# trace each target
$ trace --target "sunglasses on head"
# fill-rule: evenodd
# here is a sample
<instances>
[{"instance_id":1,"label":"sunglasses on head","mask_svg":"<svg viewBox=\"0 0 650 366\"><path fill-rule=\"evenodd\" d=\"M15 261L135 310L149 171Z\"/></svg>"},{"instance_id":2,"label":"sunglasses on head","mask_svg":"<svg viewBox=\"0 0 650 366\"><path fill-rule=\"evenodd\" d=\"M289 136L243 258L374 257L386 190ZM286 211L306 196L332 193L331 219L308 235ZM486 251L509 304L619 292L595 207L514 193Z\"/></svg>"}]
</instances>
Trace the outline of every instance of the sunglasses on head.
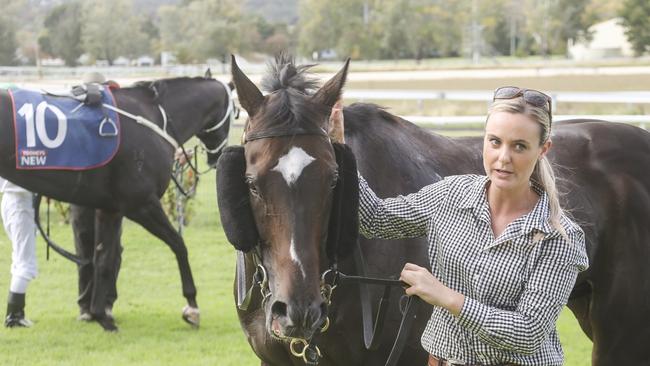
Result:
<instances>
[{"instance_id":1,"label":"sunglasses on head","mask_svg":"<svg viewBox=\"0 0 650 366\"><path fill-rule=\"evenodd\" d=\"M553 100L546 94L536 90L522 88L511 86L504 86L496 89L494 93L493 100L494 101L498 99L513 99L522 96L525 102L533 106L546 110L550 118L552 109L551 105Z\"/></svg>"}]
</instances>

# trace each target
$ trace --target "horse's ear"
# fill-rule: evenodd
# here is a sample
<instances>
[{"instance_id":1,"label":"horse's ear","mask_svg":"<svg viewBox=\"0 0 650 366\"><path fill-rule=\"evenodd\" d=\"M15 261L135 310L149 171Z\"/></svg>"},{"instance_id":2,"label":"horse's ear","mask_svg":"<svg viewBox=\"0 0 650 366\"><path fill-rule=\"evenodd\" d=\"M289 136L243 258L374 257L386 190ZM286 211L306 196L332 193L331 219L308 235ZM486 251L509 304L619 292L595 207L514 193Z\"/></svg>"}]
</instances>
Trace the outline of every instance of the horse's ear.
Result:
<instances>
[{"instance_id":1,"label":"horse's ear","mask_svg":"<svg viewBox=\"0 0 650 366\"><path fill-rule=\"evenodd\" d=\"M261 92L249 78L241 71L236 62L234 55L231 55L231 68L232 76L237 92L239 101L241 105L248 113L249 117L254 116L263 102L264 98Z\"/></svg>"},{"instance_id":2,"label":"horse's ear","mask_svg":"<svg viewBox=\"0 0 650 366\"><path fill-rule=\"evenodd\" d=\"M341 97L343 87L346 81L348 66L349 68L350 59L348 58L345 63L342 69L333 77L328 81L317 91L313 97L314 101L319 104L325 105L331 108Z\"/></svg>"},{"instance_id":3,"label":"horse's ear","mask_svg":"<svg viewBox=\"0 0 650 366\"><path fill-rule=\"evenodd\" d=\"M211 79L212 77L211 68L210 70L209 66L205 73L204 78L207 79Z\"/></svg>"}]
</instances>

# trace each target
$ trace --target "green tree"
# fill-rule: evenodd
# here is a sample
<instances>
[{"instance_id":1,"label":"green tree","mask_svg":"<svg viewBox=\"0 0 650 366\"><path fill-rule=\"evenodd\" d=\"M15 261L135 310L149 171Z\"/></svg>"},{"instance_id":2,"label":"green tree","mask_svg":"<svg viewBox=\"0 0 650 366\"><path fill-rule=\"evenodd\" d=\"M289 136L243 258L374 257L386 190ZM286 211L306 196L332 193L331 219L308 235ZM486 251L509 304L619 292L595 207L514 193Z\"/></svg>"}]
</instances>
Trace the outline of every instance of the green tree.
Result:
<instances>
[{"instance_id":1,"label":"green tree","mask_svg":"<svg viewBox=\"0 0 650 366\"><path fill-rule=\"evenodd\" d=\"M7 65L5 66L15 65L16 61L16 53L17 45L15 32L12 25L10 21L0 18L0 65Z\"/></svg>"},{"instance_id":2,"label":"green tree","mask_svg":"<svg viewBox=\"0 0 650 366\"><path fill-rule=\"evenodd\" d=\"M119 56L134 57L150 53L148 40L142 29L142 23L134 14L132 0L115 0L110 2L102 0L86 0L83 4L83 13L82 38L84 50L98 59L105 59L111 64Z\"/></svg>"},{"instance_id":3,"label":"green tree","mask_svg":"<svg viewBox=\"0 0 650 366\"><path fill-rule=\"evenodd\" d=\"M588 28L595 22L595 18L589 15L592 14L587 11L590 0L527 0L525 7L527 22L527 30L535 40L536 44L535 51L543 56L547 56L553 53L565 53L567 41L570 38L576 39L588 37Z\"/></svg>"},{"instance_id":4,"label":"green tree","mask_svg":"<svg viewBox=\"0 0 650 366\"><path fill-rule=\"evenodd\" d=\"M42 50L54 56L62 58L68 66L75 66L79 57L83 52L81 41L81 5L76 1L55 6L44 19L44 32L39 39L39 44Z\"/></svg>"},{"instance_id":5,"label":"green tree","mask_svg":"<svg viewBox=\"0 0 650 366\"><path fill-rule=\"evenodd\" d=\"M623 19L622 23L626 30L626 34L634 50L636 55L641 55L645 52L650 50L650 2L647 0L624 0L620 15Z\"/></svg>"},{"instance_id":6,"label":"green tree","mask_svg":"<svg viewBox=\"0 0 650 366\"><path fill-rule=\"evenodd\" d=\"M203 61L212 57L217 57L223 60L231 53L244 53L251 50L259 38L254 22L242 16L241 1L231 0L212 1L208 0L195 0L185 2L177 6L167 6L159 8L161 45L163 49L174 51L177 56L182 55L192 61Z\"/></svg>"},{"instance_id":7,"label":"green tree","mask_svg":"<svg viewBox=\"0 0 650 366\"><path fill-rule=\"evenodd\" d=\"M379 37L376 28L377 23L375 1L369 0L332 0L328 1L314 0L300 1L299 48L300 52L305 55L312 55L312 53L332 49L336 51L340 57L365 58L371 58L375 56L379 47L378 41Z\"/></svg>"}]
</instances>

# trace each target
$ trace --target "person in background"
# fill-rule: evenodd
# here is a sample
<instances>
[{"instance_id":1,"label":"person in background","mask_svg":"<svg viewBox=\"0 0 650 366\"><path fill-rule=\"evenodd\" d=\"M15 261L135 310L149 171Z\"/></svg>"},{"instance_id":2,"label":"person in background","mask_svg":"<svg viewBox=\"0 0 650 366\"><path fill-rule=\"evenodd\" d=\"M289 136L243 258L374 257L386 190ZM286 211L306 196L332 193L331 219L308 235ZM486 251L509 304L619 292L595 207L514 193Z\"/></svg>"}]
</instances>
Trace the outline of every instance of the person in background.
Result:
<instances>
[{"instance_id":1,"label":"person in background","mask_svg":"<svg viewBox=\"0 0 650 366\"><path fill-rule=\"evenodd\" d=\"M94 276L95 266L102 266L102 263L93 263L94 256L97 243L95 241L95 209L71 204L70 209L71 224L74 230L74 236L76 255L86 263L78 265L78 297L77 301L79 308L79 315L78 319L82 321L92 321L93 317L90 312L91 301L94 288ZM112 311L114 302L118 299L116 283L121 265L122 246L120 241L119 246L119 250L114 263L106 264L105 267L109 269L109 275L110 281L106 298L106 316L112 319L113 315ZM109 86L113 85L119 87L114 81L107 81L102 73L94 72L90 72L83 75L82 80L84 84L92 83L103 84L111 83Z\"/></svg>"},{"instance_id":2,"label":"person in background","mask_svg":"<svg viewBox=\"0 0 650 366\"><path fill-rule=\"evenodd\" d=\"M27 288L30 282L37 276L38 270L36 254L36 226L34 220L33 195L32 193L0 177L0 190L2 194L1 206L0 210L5 230L12 245L11 279L7 304L6 318L4 323L6 327L32 327L32 322L25 317L25 301Z\"/></svg>"}]
</instances>

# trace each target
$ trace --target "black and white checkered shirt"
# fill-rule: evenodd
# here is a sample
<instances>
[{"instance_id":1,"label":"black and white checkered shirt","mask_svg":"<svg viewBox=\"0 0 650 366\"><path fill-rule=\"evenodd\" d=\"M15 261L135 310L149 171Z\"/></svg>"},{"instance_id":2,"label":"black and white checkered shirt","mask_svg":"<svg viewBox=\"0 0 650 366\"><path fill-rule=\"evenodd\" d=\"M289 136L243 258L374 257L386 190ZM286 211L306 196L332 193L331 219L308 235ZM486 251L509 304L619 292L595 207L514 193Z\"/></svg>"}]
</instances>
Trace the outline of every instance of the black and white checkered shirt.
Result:
<instances>
[{"instance_id":1,"label":"black and white checkered shirt","mask_svg":"<svg viewBox=\"0 0 650 366\"><path fill-rule=\"evenodd\" d=\"M563 353L555 325L561 309L566 303L578 273L588 267L583 230L563 215L560 223L567 233L568 241L548 223L549 207L547 195L539 186L532 186L541 197L532 211L510 223L498 238L494 239L486 193L487 176L465 175L448 177L413 194L380 200L360 175L360 231L365 237L390 239L427 236L429 248L428 252L433 274L445 285L465 295L465 301L460 315L456 317L443 308L435 306L421 340L423 347L434 356L461 363L490 365L501 363L514 363L518 365L563 365Z\"/></svg>"}]
</instances>

